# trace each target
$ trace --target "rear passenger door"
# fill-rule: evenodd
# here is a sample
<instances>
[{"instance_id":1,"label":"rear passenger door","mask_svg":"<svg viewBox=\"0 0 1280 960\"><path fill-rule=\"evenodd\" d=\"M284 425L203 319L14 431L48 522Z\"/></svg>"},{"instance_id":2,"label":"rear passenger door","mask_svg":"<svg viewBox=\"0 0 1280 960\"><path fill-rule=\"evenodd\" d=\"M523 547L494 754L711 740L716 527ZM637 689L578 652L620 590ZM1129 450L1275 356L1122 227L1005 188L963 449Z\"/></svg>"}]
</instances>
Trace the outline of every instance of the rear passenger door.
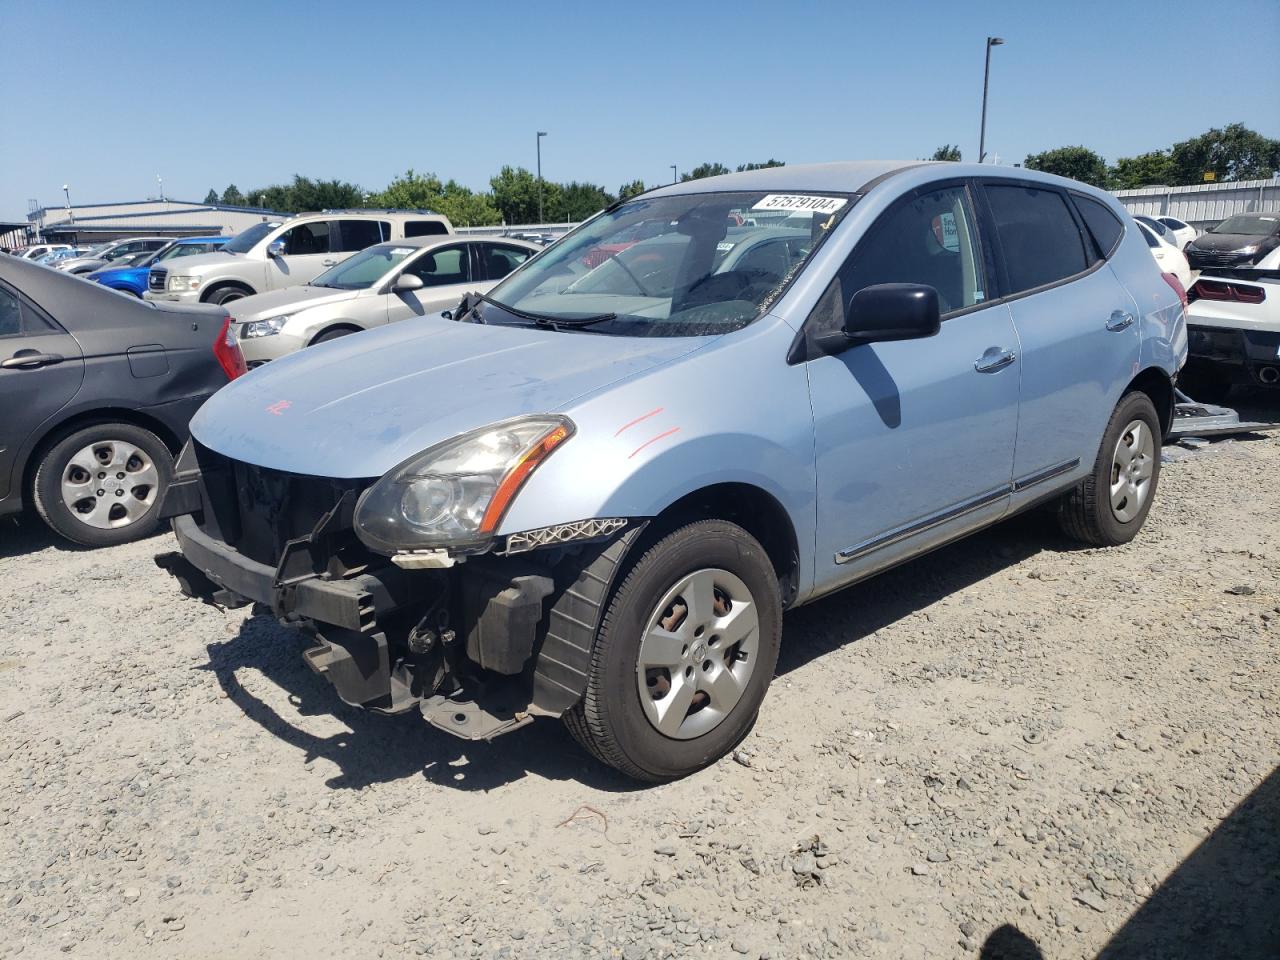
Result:
<instances>
[{"instance_id":1,"label":"rear passenger door","mask_svg":"<svg viewBox=\"0 0 1280 960\"><path fill-rule=\"evenodd\" d=\"M1105 427L1124 387L1137 373L1140 343L1136 306L1105 260L1119 241L1120 232L1110 231L1113 242L1103 251L1095 242L1067 192L1051 186L993 179L983 181L982 188L998 258L1002 296L1009 307L1021 346L1021 400L1014 470L1015 504L1044 492L1043 484L1059 484L1087 473L1093 466Z\"/></svg>"},{"instance_id":2,"label":"rear passenger door","mask_svg":"<svg viewBox=\"0 0 1280 960\"><path fill-rule=\"evenodd\" d=\"M480 292L485 292L532 256L535 252L514 245L491 242L479 242L472 245L477 255L477 279L481 281L473 287Z\"/></svg>"},{"instance_id":3,"label":"rear passenger door","mask_svg":"<svg viewBox=\"0 0 1280 960\"><path fill-rule=\"evenodd\" d=\"M13 287L0 282L0 499L8 496L20 478L15 471L19 451L35 429L55 414L76 395L83 377L83 360L78 342Z\"/></svg>"}]
</instances>

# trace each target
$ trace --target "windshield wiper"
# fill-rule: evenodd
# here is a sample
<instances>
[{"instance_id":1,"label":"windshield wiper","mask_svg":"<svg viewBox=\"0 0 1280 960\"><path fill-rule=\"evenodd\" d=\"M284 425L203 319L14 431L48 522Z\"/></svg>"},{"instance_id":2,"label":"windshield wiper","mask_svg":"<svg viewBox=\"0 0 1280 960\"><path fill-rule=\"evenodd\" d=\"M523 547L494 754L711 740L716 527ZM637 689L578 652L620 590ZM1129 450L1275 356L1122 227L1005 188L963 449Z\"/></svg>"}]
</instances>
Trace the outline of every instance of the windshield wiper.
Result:
<instances>
[{"instance_id":1,"label":"windshield wiper","mask_svg":"<svg viewBox=\"0 0 1280 960\"><path fill-rule=\"evenodd\" d=\"M586 327L593 324L616 319L616 313L606 313L579 318L566 319L551 315L528 312L510 306L481 293L475 292L468 295L520 318L529 320L539 327L551 329ZM473 307L463 313L475 311Z\"/></svg>"}]
</instances>

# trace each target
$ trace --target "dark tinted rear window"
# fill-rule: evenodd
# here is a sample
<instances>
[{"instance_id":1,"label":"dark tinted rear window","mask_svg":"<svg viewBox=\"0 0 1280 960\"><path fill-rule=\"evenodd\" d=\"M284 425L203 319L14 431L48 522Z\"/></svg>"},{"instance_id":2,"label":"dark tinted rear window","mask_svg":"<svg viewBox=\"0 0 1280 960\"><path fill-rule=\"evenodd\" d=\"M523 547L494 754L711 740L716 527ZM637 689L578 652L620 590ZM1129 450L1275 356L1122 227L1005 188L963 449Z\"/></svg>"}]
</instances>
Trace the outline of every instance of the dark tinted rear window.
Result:
<instances>
[{"instance_id":1,"label":"dark tinted rear window","mask_svg":"<svg viewBox=\"0 0 1280 960\"><path fill-rule=\"evenodd\" d=\"M342 220L341 225L341 249L337 252L356 252L378 243L390 239L390 223L362 220Z\"/></svg>"},{"instance_id":2,"label":"dark tinted rear window","mask_svg":"<svg viewBox=\"0 0 1280 960\"><path fill-rule=\"evenodd\" d=\"M1062 194L1054 190L998 184L986 188L1011 285L1010 295L1053 283L1084 271L1089 263L1082 236Z\"/></svg>"},{"instance_id":3,"label":"dark tinted rear window","mask_svg":"<svg viewBox=\"0 0 1280 960\"><path fill-rule=\"evenodd\" d=\"M1123 235L1124 228L1122 223L1114 213L1099 201L1077 194L1073 194L1073 199L1080 214L1104 258L1110 258Z\"/></svg>"},{"instance_id":4,"label":"dark tinted rear window","mask_svg":"<svg viewBox=\"0 0 1280 960\"><path fill-rule=\"evenodd\" d=\"M434 220L412 221L405 221L404 228L404 237L411 237L443 235L449 233L443 222Z\"/></svg>"}]
</instances>

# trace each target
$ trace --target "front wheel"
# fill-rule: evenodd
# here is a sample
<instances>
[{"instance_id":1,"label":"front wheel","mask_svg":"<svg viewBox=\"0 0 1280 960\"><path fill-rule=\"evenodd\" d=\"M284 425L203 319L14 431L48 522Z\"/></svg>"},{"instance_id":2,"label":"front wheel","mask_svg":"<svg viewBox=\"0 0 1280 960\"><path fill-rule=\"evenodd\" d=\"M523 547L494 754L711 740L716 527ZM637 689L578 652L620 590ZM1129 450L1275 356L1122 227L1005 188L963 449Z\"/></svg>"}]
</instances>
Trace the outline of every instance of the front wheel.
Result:
<instances>
[{"instance_id":1,"label":"front wheel","mask_svg":"<svg viewBox=\"0 0 1280 960\"><path fill-rule=\"evenodd\" d=\"M564 717L571 732L595 757L640 780L661 781L683 777L723 757L739 743L752 726L775 669L781 633L781 597L773 567L763 547L741 527L718 519L684 525L646 550L614 593L595 637L584 699Z\"/></svg>"},{"instance_id":2,"label":"front wheel","mask_svg":"<svg viewBox=\"0 0 1280 960\"><path fill-rule=\"evenodd\" d=\"M1124 396L1113 413L1099 448L1092 473L1064 498L1059 507L1059 520L1064 533L1074 539L1096 546L1115 546L1132 541L1143 525L1155 496L1159 478L1162 429L1153 403L1145 393L1133 392Z\"/></svg>"},{"instance_id":3,"label":"front wheel","mask_svg":"<svg viewBox=\"0 0 1280 960\"><path fill-rule=\"evenodd\" d=\"M242 299L249 295L244 289L232 286L227 286L216 289L208 298L205 302L217 306L225 305L236 300Z\"/></svg>"}]
</instances>

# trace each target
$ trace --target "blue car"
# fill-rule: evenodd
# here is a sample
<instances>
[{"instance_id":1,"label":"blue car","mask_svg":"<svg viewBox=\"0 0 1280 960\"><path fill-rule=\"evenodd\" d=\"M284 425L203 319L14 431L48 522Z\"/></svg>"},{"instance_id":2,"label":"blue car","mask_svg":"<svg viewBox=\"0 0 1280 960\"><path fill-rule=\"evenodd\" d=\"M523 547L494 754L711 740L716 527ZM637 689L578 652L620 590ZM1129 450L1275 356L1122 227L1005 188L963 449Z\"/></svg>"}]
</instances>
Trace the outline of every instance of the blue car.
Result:
<instances>
[{"instance_id":1,"label":"blue car","mask_svg":"<svg viewBox=\"0 0 1280 960\"><path fill-rule=\"evenodd\" d=\"M753 725L779 658L784 613L1036 505L1052 505L1067 536L1094 546L1124 545L1138 535L1157 495L1161 444L1173 417L1174 380L1187 357L1184 293L1155 263L1131 215L1107 192L1037 171L974 164L879 162L777 167L665 186L612 206L524 263L486 294L469 294L454 310L350 336L280 359L224 387L199 410L164 506L182 553L157 558L188 594L229 606L260 603L316 641L304 656L346 702L382 713L421 712L429 723L460 737L489 739L539 717L561 717L592 755L634 777L658 782L686 775L729 753Z\"/></svg>"},{"instance_id":2,"label":"blue car","mask_svg":"<svg viewBox=\"0 0 1280 960\"><path fill-rule=\"evenodd\" d=\"M89 274L88 279L141 298L145 290L150 267L157 263L183 257L209 253L219 250L232 238L228 236L182 238L174 241L137 263L128 266L100 269Z\"/></svg>"}]
</instances>

